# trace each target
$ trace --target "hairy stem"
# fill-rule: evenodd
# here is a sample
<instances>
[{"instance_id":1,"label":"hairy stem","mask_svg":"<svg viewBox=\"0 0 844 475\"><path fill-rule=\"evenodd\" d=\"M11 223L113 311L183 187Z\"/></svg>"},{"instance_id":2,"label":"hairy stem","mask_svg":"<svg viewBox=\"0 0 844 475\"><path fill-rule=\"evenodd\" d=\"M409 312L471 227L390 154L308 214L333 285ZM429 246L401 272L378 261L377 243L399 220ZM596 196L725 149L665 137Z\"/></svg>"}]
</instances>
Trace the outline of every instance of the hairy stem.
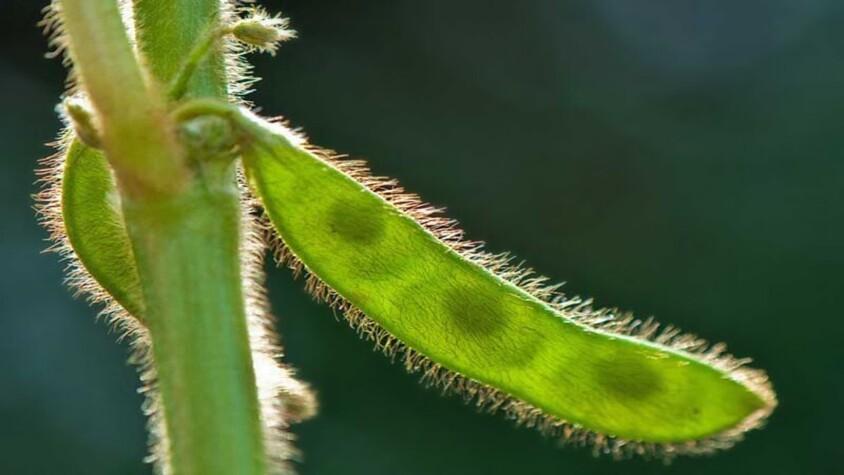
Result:
<instances>
[{"instance_id":1,"label":"hairy stem","mask_svg":"<svg viewBox=\"0 0 844 475\"><path fill-rule=\"evenodd\" d=\"M240 275L238 228L240 218L236 188L230 179L230 169L216 177L208 177L177 198L151 203L124 203L124 211L135 253L144 294L148 325L152 336L155 362L168 431L170 467L174 474L265 474L263 443L255 381L248 339Z\"/></svg>"},{"instance_id":2,"label":"hairy stem","mask_svg":"<svg viewBox=\"0 0 844 475\"><path fill-rule=\"evenodd\" d=\"M170 468L174 474L234 474L257 475L266 473L266 460L252 357L249 346L241 272L239 231L240 207L233 163L208 163L200 152L192 151L196 170L190 187L169 201L145 202L124 201L124 211L142 285L166 423ZM139 25L137 43L153 76L163 88L177 80L181 96L226 99L228 87L224 59L217 42L204 36L220 28L221 0L135 0L133 13ZM185 62L195 62L185 74Z\"/></svg>"}]
</instances>

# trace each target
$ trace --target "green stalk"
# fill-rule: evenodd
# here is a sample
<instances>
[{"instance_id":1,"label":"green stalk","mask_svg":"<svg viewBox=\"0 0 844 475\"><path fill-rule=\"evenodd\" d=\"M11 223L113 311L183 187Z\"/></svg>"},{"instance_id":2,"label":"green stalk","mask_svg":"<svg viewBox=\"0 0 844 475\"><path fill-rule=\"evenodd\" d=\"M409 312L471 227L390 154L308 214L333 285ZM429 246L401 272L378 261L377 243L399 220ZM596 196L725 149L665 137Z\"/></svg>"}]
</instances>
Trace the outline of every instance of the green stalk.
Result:
<instances>
[{"instance_id":1,"label":"green stalk","mask_svg":"<svg viewBox=\"0 0 844 475\"><path fill-rule=\"evenodd\" d=\"M92 99L103 134L104 147L109 163L118 173L122 205L143 294L144 320L150 333L167 434L165 450L169 474L228 474L261 475L267 472L262 426L247 328L240 259L240 207L233 160L210 160L201 144L188 149L179 145L162 94L204 33L218 27L221 0L138 0L134 2L138 46L149 72L143 70L136 59L120 15L117 0L62 0L61 11L81 85ZM223 55L215 45L185 85L185 96L226 98L227 86Z\"/></svg>"},{"instance_id":2,"label":"green stalk","mask_svg":"<svg viewBox=\"0 0 844 475\"><path fill-rule=\"evenodd\" d=\"M205 177L188 192L167 201L124 203L124 213L135 253L142 286L169 441L170 468L174 474L233 474L256 475L265 473L265 461L257 395L247 332L240 273L238 231L240 215L236 188L230 180L231 170L224 170Z\"/></svg>"},{"instance_id":3,"label":"green stalk","mask_svg":"<svg viewBox=\"0 0 844 475\"><path fill-rule=\"evenodd\" d=\"M195 77L196 71L204 62L211 50L229 30L225 28L213 28L207 32L198 40L173 79L167 94L170 100L177 101L184 97L191 81Z\"/></svg>"},{"instance_id":4,"label":"green stalk","mask_svg":"<svg viewBox=\"0 0 844 475\"><path fill-rule=\"evenodd\" d=\"M124 202L124 213L135 253L144 295L169 441L170 468L174 474L230 474L259 475L266 472L261 420L246 323L239 250L240 207L233 164L201 163L188 190L172 200L155 202ZM180 72L186 59L208 32L219 27L220 0L135 0L134 15L139 25L137 43L152 74L164 90ZM226 98L228 89L222 52L214 45L184 85L185 96ZM199 151L194 158L200 163L204 158Z\"/></svg>"}]
</instances>

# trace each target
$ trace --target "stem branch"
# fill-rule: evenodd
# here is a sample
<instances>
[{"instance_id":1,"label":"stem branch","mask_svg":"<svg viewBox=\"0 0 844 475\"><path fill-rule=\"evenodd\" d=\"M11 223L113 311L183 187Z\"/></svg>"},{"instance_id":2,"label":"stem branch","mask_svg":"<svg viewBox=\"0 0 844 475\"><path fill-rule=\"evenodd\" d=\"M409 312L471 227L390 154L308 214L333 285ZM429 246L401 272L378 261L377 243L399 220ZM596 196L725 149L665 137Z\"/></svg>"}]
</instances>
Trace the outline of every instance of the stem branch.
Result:
<instances>
[{"instance_id":1,"label":"stem branch","mask_svg":"<svg viewBox=\"0 0 844 475\"><path fill-rule=\"evenodd\" d=\"M170 100L179 100L184 96L188 89L189 83L197 69L208 55L211 49L221 37L222 38L231 31L226 28L211 28L211 29L203 35L202 39L198 41L180 68L171 84L168 94Z\"/></svg>"}]
</instances>

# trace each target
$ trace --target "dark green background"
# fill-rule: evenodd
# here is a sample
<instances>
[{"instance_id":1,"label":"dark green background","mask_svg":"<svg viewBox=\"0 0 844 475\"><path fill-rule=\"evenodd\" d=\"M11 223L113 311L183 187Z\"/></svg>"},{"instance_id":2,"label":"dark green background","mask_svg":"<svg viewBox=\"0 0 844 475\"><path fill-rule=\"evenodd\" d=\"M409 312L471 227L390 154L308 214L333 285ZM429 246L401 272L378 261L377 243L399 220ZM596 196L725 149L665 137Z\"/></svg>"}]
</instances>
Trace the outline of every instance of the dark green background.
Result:
<instances>
[{"instance_id":1,"label":"dark green background","mask_svg":"<svg viewBox=\"0 0 844 475\"><path fill-rule=\"evenodd\" d=\"M840 470L844 341L841 306L844 253L844 153L844 4L837 0L716 0L349 1L265 1L290 15L302 38L283 47L277 58L254 57L262 81L253 97L266 114L283 114L306 129L317 144L368 158L377 173L392 176L460 220L471 238L487 240L492 250L510 250L553 278L571 281L565 289L680 326L713 340L727 340L737 355L752 355L771 375L782 403L765 430L753 433L735 449L712 457L679 460L670 466L639 460L621 463L592 458L587 450L558 449L555 442L422 388L413 377L374 352L327 308L312 302L285 270L271 270L272 299L291 361L320 393L320 416L296 429L305 458L302 474L734 474L827 474ZM44 60L45 42L34 25L44 1L4 0L0 4L0 141L3 150L0 180L0 474L143 474L145 434L134 370L125 363L126 349L82 301L75 300L61 284L62 266L55 255L41 253L47 243L31 212L35 163L60 125L53 111L66 75L57 61Z\"/></svg>"}]
</instances>

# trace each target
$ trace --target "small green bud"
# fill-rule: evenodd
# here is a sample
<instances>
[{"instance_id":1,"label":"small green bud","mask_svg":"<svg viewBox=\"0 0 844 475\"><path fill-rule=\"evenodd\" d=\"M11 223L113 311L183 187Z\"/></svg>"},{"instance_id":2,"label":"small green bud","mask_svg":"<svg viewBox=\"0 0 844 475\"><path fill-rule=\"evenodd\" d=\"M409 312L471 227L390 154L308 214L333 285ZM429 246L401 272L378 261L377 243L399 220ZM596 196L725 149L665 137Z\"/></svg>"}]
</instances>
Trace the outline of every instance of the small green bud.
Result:
<instances>
[{"instance_id":1,"label":"small green bud","mask_svg":"<svg viewBox=\"0 0 844 475\"><path fill-rule=\"evenodd\" d=\"M93 148L101 148L101 143L100 135L94 123L94 117L92 112L86 104L80 99L75 97L65 99L63 106L65 115L73 128L77 138L86 145Z\"/></svg>"},{"instance_id":2,"label":"small green bud","mask_svg":"<svg viewBox=\"0 0 844 475\"><path fill-rule=\"evenodd\" d=\"M257 8L251 10L249 16L234 23L230 30L232 35L238 40L252 48L275 55L279 43L295 37L295 31L288 29L288 19L277 16L273 17L268 15L264 10Z\"/></svg>"},{"instance_id":3,"label":"small green bud","mask_svg":"<svg viewBox=\"0 0 844 475\"><path fill-rule=\"evenodd\" d=\"M252 19L245 19L236 23L233 29L234 36L239 40L250 45L258 47L263 47L269 44L278 42L282 38L279 30L258 20Z\"/></svg>"}]
</instances>

